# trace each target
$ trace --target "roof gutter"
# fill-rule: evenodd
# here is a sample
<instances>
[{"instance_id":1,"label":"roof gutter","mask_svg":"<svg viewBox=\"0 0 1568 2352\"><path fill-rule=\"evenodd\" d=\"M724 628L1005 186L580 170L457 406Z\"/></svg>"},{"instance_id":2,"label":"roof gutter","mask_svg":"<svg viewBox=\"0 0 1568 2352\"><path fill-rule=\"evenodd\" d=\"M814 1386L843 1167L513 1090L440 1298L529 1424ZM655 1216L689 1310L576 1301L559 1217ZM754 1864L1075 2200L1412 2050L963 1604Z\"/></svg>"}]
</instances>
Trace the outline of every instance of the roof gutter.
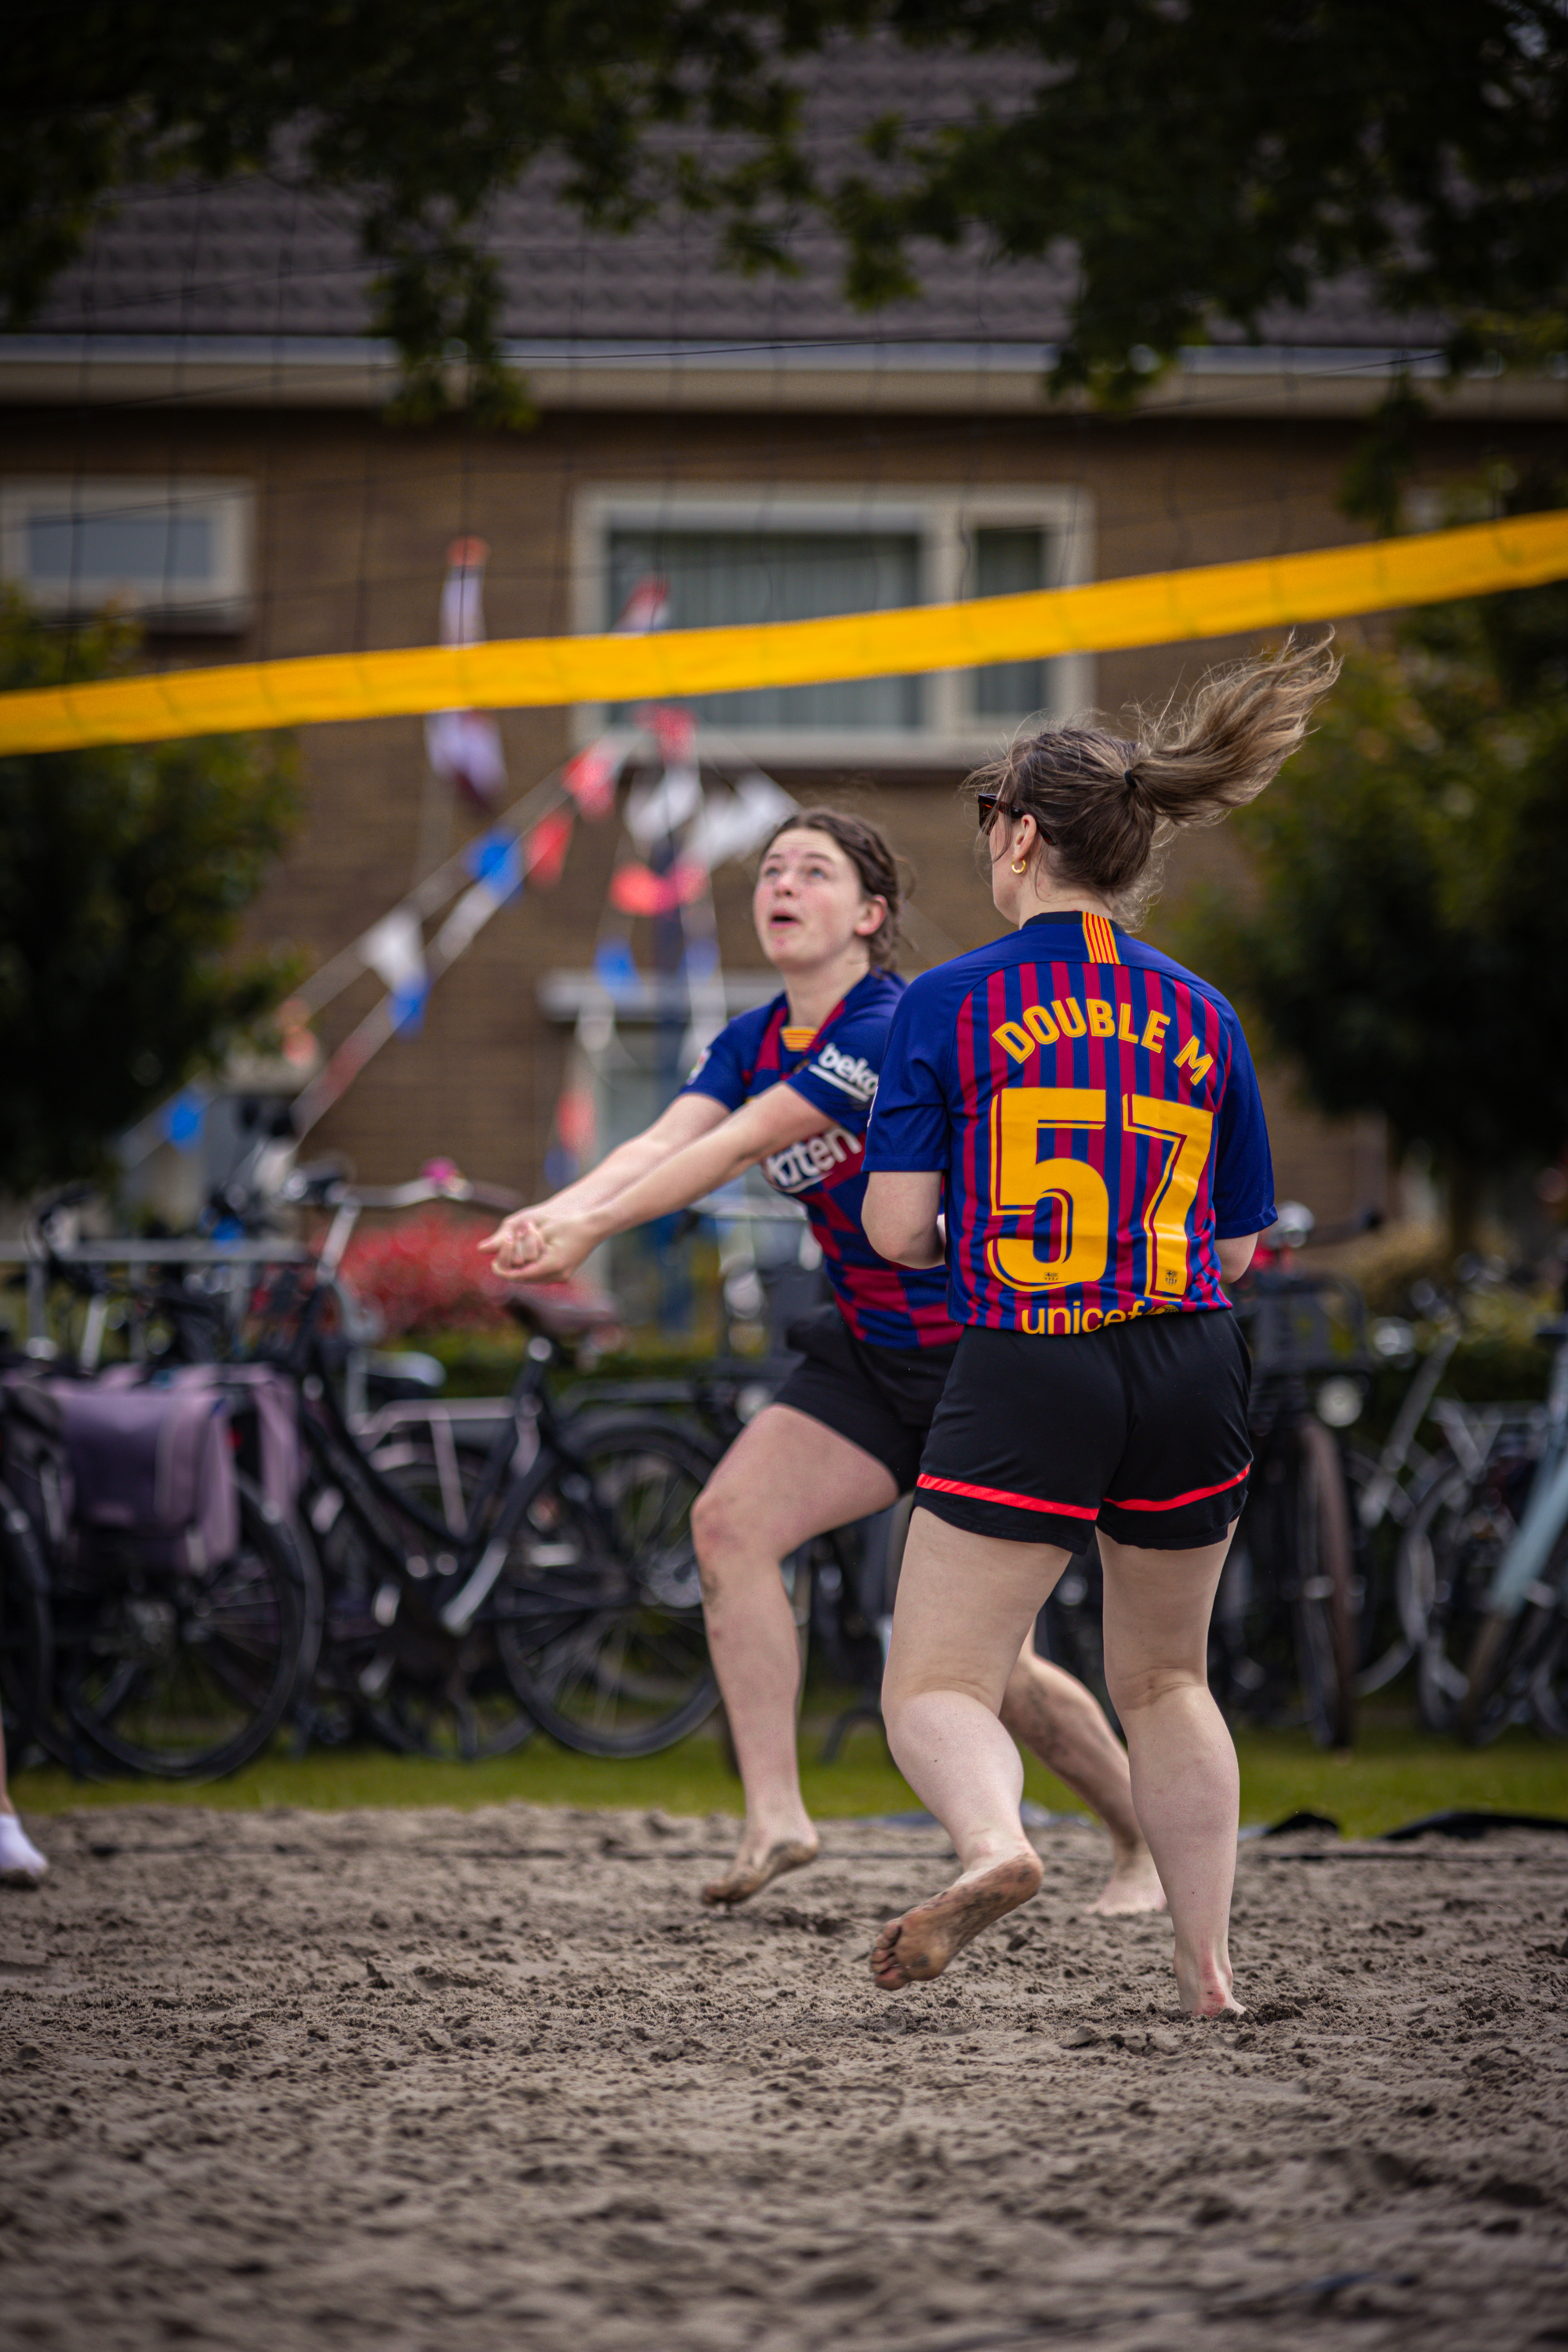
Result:
<instances>
[{"instance_id":1,"label":"roof gutter","mask_svg":"<svg viewBox=\"0 0 1568 2352\"><path fill-rule=\"evenodd\" d=\"M508 343L505 355L525 374L542 410L837 411L1041 415L1082 408L1082 398L1050 402L1044 378L1057 353L1049 344L874 341L650 342L538 339ZM64 405L365 408L383 405L398 386L398 356L390 342L365 338L24 334L0 337L0 404L58 407ZM1362 417L1402 373L1430 389L1445 419L1561 421L1568 411L1568 369L1508 372L1498 363L1450 383L1440 355L1427 348L1222 345L1190 349L1144 394L1140 412L1224 420L1249 416Z\"/></svg>"}]
</instances>

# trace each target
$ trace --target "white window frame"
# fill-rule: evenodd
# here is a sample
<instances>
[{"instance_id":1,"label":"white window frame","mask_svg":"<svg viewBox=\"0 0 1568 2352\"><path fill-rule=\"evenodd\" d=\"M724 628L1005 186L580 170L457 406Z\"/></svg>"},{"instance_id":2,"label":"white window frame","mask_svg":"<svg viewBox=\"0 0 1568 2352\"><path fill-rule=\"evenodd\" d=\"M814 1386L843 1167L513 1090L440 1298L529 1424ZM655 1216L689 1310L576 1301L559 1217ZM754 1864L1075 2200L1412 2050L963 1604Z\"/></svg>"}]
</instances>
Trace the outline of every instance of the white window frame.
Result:
<instances>
[{"instance_id":1,"label":"white window frame","mask_svg":"<svg viewBox=\"0 0 1568 2352\"><path fill-rule=\"evenodd\" d=\"M251 483L234 478L86 475L74 477L16 476L0 483L0 571L40 611L59 615L92 614L112 604L153 631L219 635L241 632L250 620L253 597L254 493ZM28 525L40 510L58 514L63 505L75 515L128 513L153 510L200 514L213 524L213 567L205 581L139 582L82 575L67 583L35 580L28 569Z\"/></svg>"},{"instance_id":2,"label":"white window frame","mask_svg":"<svg viewBox=\"0 0 1568 2352\"><path fill-rule=\"evenodd\" d=\"M966 533L984 528L1039 528L1049 533L1055 571L1052 585L1075 585L1093 578L1093 500L1088 489L1052 483L1005 489L942 485L891 485L868 495L831 486L793 485L712 492L631 484L585 486L574 499L572 533L572 615L579 634L605 630L610 534L616 530L911 531L919 536L921 603L958 601L963 592ZM961 668L927 674L920 681L921 721L914 728L700 730L699 751L717 761L735 755L774 766L969 764L994 752L1027 712L983 717L969 706L970 664ZM1071 653L1049 659L1047 715L1059 718L1093 701L1094 656ZM573 711L574 740L584 744L605 730L605 704L584 704Z\"/></svg>"}]
</instances>

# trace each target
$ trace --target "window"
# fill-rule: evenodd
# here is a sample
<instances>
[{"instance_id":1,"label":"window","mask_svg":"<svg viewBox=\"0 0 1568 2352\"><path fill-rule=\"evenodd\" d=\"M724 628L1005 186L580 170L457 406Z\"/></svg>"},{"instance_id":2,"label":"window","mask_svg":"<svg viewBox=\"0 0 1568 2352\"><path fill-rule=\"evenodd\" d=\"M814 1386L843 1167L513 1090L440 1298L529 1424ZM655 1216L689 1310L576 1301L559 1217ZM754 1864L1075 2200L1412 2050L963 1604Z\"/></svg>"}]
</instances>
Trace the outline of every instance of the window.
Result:
<instances>
[{"instance_id":1,"label":"window","mask_svg":"<svg viewBox=\"0 0 1568 2352\"><path fill-rule=\"evenodd\" d=\"M113 603L153 630L221 634L242 630L249 616L252 501L249 486L230 479L88 478L12 480L0 488L0 568L40 609L58 614L88 614Z\"/></svg>"},{"instance_id":2,"label":"window","mask_svg":"<svg viewBox=\"0 0 1568 2352\"><path fill-rule=\"evenodd\" d=\"M702 531L612 529L609 539L610 623L622 612L639 581L654 575L667 583L669 626L684 627L793 620L910 605L921 603L921 541L917 532ZM911 729L920 724L920 680L892 677L702 697L694 705L700 723L719 728Z\"/></svg>"},{"instance_id":3,"label":"window","mask_svg":"<svg viewBox=\"0 0 1568 2352\"><path fill-rule=\"evenodd\" d=\"M580 498L576 520L574 620L584 632L613 627L641 585L658 580L666 591L668 626L689 627L800 619L1052 587L1089 576L1089 506L1086 495L1067 488L981 495L926 490L862 496L806 491L717 499L678 492L588 491ZM897 677L700 697L692 704L709 748L785 764L829 761L969 761L1036 710L1058 714L1090 698L1090 661L1072 656L916 677ZM584 740L617 713L597 705L578 710L576 727Z\"/></svg>"},{"instance_id":4,"label":"window","mask_svg":"<svg viewBox=\"0 0 1568 2352\"><path fill-rule=\"evenodd\" d=\"M1050 585L1047 535L1040 527L980 527L971 533L974 596L983 597L1038 590ZM1037 660L994 665L971 672L972 706L976 715L1006 719L1044 709L1047 699L1047 663Z\"/></svg>"}]
</instances>

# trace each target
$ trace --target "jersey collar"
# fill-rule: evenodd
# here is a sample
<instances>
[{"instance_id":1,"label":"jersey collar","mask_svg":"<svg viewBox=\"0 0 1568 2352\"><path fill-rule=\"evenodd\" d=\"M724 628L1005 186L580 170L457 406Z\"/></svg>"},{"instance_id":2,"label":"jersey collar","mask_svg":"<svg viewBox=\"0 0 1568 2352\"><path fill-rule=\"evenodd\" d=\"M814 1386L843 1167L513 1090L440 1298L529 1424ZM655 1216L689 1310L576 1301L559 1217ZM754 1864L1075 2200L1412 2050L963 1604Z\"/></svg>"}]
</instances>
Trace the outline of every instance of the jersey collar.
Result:
<instances>
[{"instance_id":1,"label":"jersey collar","mask_svg":"<svg viewBox=\"0 0 1568 2352\"><path fill-rule=\"evenodd\" d=\"M1100 913L1083 910L1047 910L1027 919L1020 928L1020 932L1040 928L1061 933L1062 942L1080 946L1089 962L1114 965L1121 963L1121 943L1125 935L1122 928Z\"/></svg>"},{"instance_id":2,"label":"jersey collar","mask_svg":"<svg viewBox=\"0 0 1568 2352\"><path fill-rule=\"evenodd\" d=\"M833 1006L804 1045L786 1046L787 1051L805 1053L826 1031L849 1009L857 1008L871 983L885 976L874 965L851 990ZM790 1024L787 992L781 992L769 1010L779 1021L781 1042L786 1031L793 1035L798 1035Z\"/></svg>"}]
</instances>

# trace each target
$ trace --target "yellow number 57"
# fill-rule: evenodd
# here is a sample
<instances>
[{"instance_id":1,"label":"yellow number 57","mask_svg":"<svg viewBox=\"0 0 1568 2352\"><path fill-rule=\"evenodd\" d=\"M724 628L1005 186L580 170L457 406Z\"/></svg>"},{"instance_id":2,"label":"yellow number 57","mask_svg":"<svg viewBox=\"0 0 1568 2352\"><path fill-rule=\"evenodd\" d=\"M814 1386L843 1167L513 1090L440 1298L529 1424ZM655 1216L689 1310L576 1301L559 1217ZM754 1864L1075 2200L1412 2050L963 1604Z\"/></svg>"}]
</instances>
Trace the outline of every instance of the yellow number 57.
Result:
<instances>
[{"instance_id":1,"label":"yellow number 57","mask_svg":"<svg viewBox=\"0 0 1568 2352\"><path fill-rule=\"evenodd\" d=\"M1049 1259L1037 1255L1035 1234L994 1238L986 1248L992 1273L1014 1289L1049 1289L1100 1281L1106 1270L1110 1248L1110 1197L1102 1174L1086 1161L1066 1157L1039 1158L1041 1131L1103 1131L1109 1124L1108 1097L1095 1088L1005 1087L994 1098L992 1126L992 1209L998 1215L1017 1215L1048 1203L1060 1246ZM1189 1104L1134 1095L1121 1097L1123 1126L1131 1132L1164 1139L1171 1145L1142 1204L1141 1223L1149 1242L1151 1288L1160 1296L1182 1295L1189 1279L1187 1221L1209 1155L1214 1113Z\"/></svg>"}]
</instances>

